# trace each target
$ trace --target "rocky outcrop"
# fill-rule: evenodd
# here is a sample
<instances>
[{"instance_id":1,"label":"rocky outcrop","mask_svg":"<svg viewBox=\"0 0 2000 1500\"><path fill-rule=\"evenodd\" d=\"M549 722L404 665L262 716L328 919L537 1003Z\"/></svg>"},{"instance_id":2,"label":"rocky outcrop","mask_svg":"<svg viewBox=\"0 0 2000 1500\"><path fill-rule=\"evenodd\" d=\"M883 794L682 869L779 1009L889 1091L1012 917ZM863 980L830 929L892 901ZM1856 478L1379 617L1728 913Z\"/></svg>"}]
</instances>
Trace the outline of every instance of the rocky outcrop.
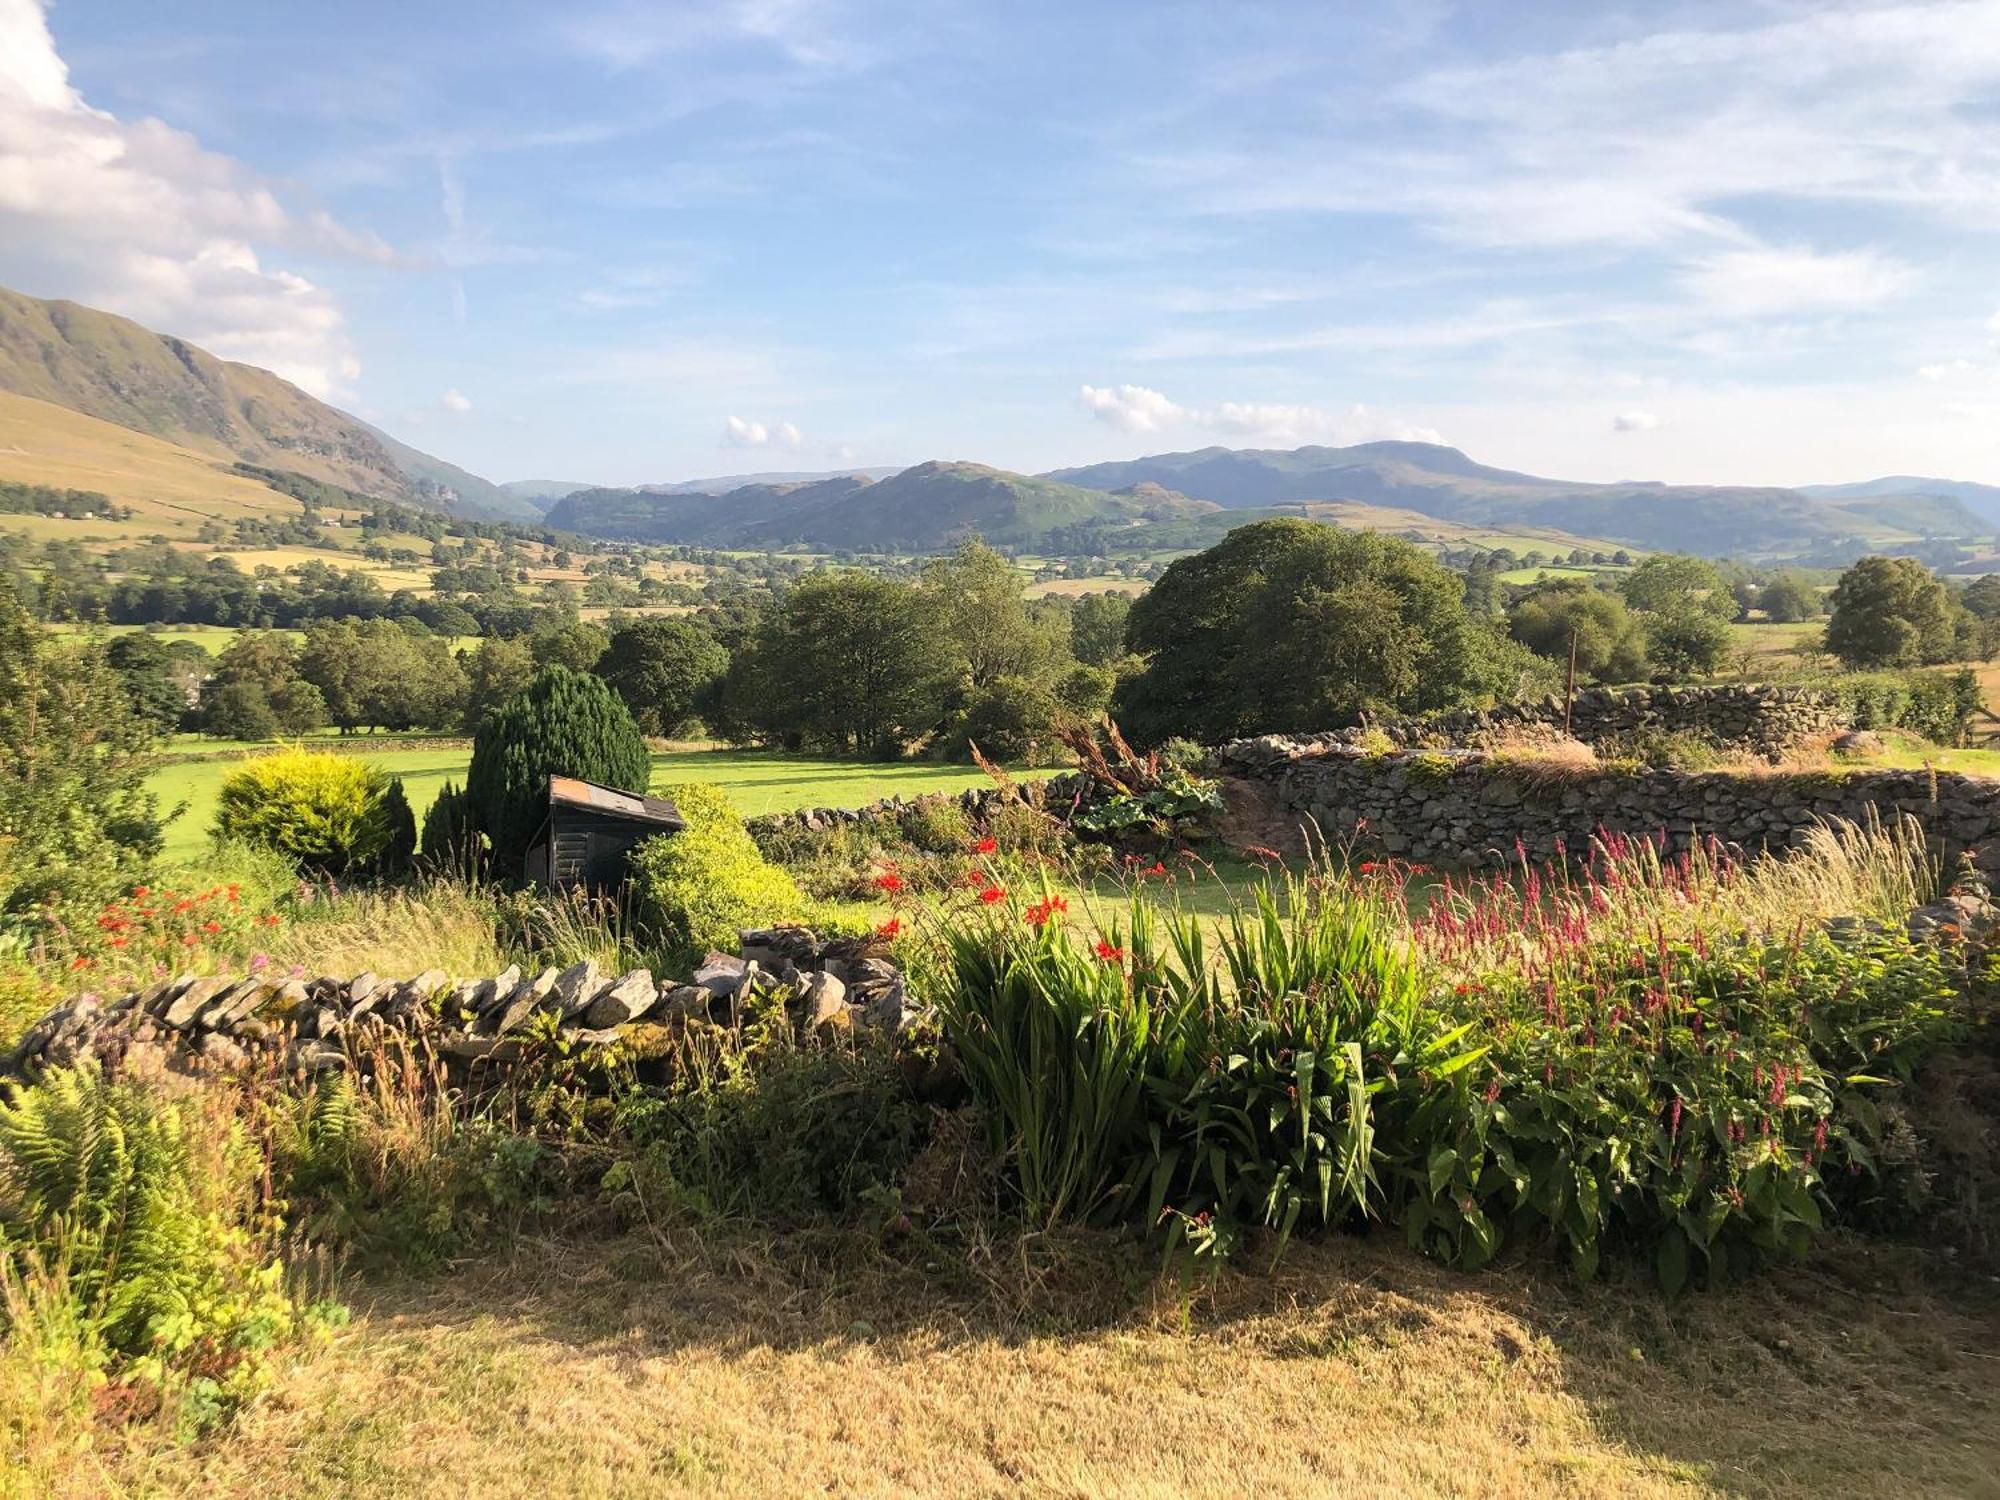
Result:
<instances>
[{"instance_id":1,"label":"rocky outcrop","mask_svg":"<svg viewBox=\"0 0 2000 1500\"><path fill-rule=\"evenodd\" d=\"M0 1067L0 1076L24 1076L91 1057L113 1067L129 1063L187 1070L241 1067L256 1062L315 1072L349 1067L368 1044L396 1035L423 1038L441 1057L461 1063L506 1063L544 1046L597 1049L651 1044L700 1023L733 1025L753 1006L782 1005L803 1033L827 1037L871 1030L897 1035L916 1018L901 971L886 959L867 955L852 941L827 943L809 929L795 926L744 930L739 954L714 953L684 982L659 982L644 968L611 975L591 961L525 974L516 966L489 977L455 979L435 969L401 981L366 973L354 977L182 976L107 1000L87 993L33 1023Z\"/></svg>"},{"instance_id":2,"label":"rocky outcrop","mask_svg":"<svg viewBox=\"0 0 2000 1500\"><path fill-rule=\"evenodd\" d=\"M1374 754L1339 742L1266 737L1225 745L1214 757L1231 799L1255 796L1270 810L1266 818L1299 841L1301 829L1317 829L1316 836L1440 866L1493 866L1584 851L1599 831L1664 837L1675 848L1710 836L1747 851L1791 846L1820 822L1916 819L1939 854L1976 853L1983 864L2000 861L2000 780L1928 771L1864 770L1803 773L1604 768L1469 751L1406 751Z\"/></svg>"}]
</instances>

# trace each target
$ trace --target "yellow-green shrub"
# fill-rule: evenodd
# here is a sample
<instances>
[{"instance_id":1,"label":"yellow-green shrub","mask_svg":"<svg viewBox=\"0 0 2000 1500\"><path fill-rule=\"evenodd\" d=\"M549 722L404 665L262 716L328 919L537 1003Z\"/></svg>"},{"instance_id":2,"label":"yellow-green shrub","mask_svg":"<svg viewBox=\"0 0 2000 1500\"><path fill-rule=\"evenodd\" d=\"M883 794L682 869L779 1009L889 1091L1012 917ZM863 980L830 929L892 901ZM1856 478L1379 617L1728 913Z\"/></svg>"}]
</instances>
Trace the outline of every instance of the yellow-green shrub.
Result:
<instances>
[{"instance_id":1,"label":"yellow-green shrub","mask_svg":"<svg viewBox=\"0 0 2000 1500\"><path fill-rule=\"evenodd\" d=\"M788 873L764 860L725 792L707 784L682 784L665 790L687 822L683 830L646 841L631 856L644 919L653 937L680 958L696 958L705 949L733 947L739 928L805 917L812 905Z\"/></svg>"},{"instance_id":2,"label":"yellow-green shrub","mask_svg":"<svg viewBox=\"0 0 2000 1500\"><path fill-rule=\"evenodd\" d=\"M304 868L339 875L376 858L388 844L392 833L389 799L391 781L383 772L357 757L294 747L250 759L223 782L213 829L218 836L277 851Z\"/></svg>"}]
</instances>

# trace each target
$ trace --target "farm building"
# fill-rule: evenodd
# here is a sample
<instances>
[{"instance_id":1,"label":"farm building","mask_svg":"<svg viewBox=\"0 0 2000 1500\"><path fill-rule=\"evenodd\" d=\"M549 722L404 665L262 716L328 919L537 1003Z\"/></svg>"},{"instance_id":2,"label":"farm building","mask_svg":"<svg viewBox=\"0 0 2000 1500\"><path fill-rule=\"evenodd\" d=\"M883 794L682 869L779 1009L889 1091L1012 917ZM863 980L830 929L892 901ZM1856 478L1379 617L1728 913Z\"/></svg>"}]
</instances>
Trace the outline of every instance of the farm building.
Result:
<instances>
[{"instance_id":1,"label":"farm building","mask_svg":"<svg viewBox=\"0 0 2000 1500\"><path fill-rule=\"evenodd\" d=\"M628 853L642 840L683 830L686 821L670 801L621 791L574 778L551 776L548 788L548 816L528 848L524 873L530 882L562 891L579 888L595 891L613 890L625 883Z\"/></svg>"}]
</instances>

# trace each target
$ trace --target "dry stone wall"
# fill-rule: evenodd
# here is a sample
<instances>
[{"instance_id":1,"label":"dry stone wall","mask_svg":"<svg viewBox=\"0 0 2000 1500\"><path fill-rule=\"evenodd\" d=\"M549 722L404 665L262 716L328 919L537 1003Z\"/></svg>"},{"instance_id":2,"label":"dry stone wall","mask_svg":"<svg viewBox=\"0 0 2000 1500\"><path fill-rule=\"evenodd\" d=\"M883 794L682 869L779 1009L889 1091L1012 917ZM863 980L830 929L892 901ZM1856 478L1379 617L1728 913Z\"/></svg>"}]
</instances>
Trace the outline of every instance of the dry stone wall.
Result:
<instances>
[{"instance_id":1,"label":"dry stone wall","mask_svg":"<svg viewBox=\"0 0 2000 1500\"><path fill-rule=\"evenodd\" d=\"M1578 693L1568 719L1572 737L1593 745L1642 732L1694 732L1708 736L1720 746L1775 757L1804 742L1848 727L1844 710L1834 695L1816 690L1752 684L1681 687L1591 688ZM1467 746L1516 729L1561 732L1566 721L1563 699L1551 696L1535 701L1375 721L1368 725L1400 746ZM1360 731L1345 731L1320 739L1353 741Z\"/></svg>"},{"instance_id":2,"label":"dry stone wall","mask_svg":"<svg viewBox=\"0 0 2000 1500\"><path fill-rule=\"evenodd\" d=\"M455 980L435 969L402 981L366 973L350 978L253 975L185 975L112 998L86 994L55 1009L28 1029L12 1054L0 1060L0 1076L26 1076L91 1057L108 1066L235 1069L262 1063L315 1073L357 1066L374 1044L392 1035L421 1038L446 1060L468 1065L513 1063L552 1043L574 1048L643 1047L686 1030L691 1023L733 1024L751 997L780 999L805 1035L828 1037L869 1029L898 1034L914 1017L902 974L892 962L860 951L854 941L826 943L808 928L790 926L744 931L739 955L713 953L685 982L659 981L645 968L613 976L591 961L529 974L514 966L494 976Z\"/></svg>"},{"instance_id":3,"label":"dry stone wall","mask_svg":"<svg viewBox=\"0 0 2000 1500\"><path fill-rule=\"evenodd\" d=\"M1424 863L1458 867L1503 865L1526 854L1538 859L1583 851L1599 830L1634 835L1663 835L1677 848L1710 836L1747 851L1788 847L1820 821L1915 818L1947 858L1969 849L2000 864L2000 780L1946 773L1888 770L1815 773L1694 772L1553 767L1481 752L1406 751L1372 754L1344 744L1265 737L1226 745L1214 755L1233 809L1256 805L1273 835L1314 826L1330 842L1354 838L1366 847Z\"/></svg>"}]
</instances>

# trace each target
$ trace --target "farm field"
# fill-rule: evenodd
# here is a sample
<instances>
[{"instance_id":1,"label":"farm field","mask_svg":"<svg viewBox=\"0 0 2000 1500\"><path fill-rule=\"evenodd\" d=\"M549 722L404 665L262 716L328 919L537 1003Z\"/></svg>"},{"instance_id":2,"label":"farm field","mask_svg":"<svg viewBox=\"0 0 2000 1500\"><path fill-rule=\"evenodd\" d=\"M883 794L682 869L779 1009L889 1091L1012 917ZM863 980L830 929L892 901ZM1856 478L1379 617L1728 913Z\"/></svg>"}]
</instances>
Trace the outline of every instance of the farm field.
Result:
<instances>
[{"instance_id":1,"label":"farm field","mask_svg":"<svg viewBox=\"0 0 2000 1500\"><path fill-rule=\"evenodd\" d=\"M749 751L666 750L654 754L652 784L656 789L683 781L708 782L726 787L743 816L808 807L851 807L894 795L909 797L938 792L954 792L989 784L985 774L973 767L921 762L865 763ZM168 827L165 857L172 862L194 860L204 852L223 778L249 751L218 746L213 753L157 769L148 782L165 809L185 803L185 811ZM404 781L406 793L419 821L447 779L462 782L470 756L469 743L408 747L384 735L381 749L370 745L352 751ZM341 743L329 738L310 743Z\"/></svg>"}]
</instances>

